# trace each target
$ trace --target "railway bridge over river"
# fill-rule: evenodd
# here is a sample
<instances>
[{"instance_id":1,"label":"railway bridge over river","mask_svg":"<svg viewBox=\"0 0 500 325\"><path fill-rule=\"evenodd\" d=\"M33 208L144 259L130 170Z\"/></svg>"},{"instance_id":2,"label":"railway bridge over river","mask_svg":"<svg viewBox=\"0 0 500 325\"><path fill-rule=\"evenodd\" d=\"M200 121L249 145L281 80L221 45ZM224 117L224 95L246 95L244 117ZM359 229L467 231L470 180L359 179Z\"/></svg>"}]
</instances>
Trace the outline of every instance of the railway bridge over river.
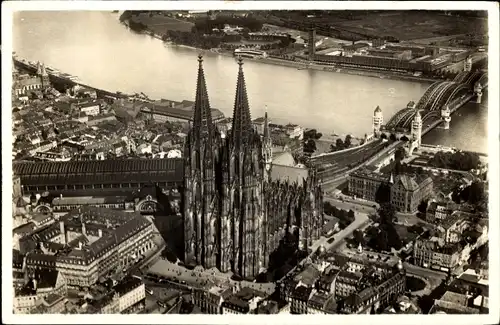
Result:
<instances>
[{"instance_id":1,"label":"railway bridge over river","mask_svg":"<svg viewBox=\"0 0 500 325\"><path fill-rule=\"evenodd\" d=\"M383 123L382 110L378 106L374 113L373 122L374 139L368 143L355 149L325 154L311 158L311 162L319 169L319 176L327 183L348 173L355 168L365 164L384 150L394 152L395 148L403 146L409 156L420 146L422 136L440 124L445 128L449 128L452 114L469 101L474 99L480 104L483 91L488 85L488 77L485 71L464 71L456 76L453 81L437 81L431 85L417 103L411 101L407 106L396 113L387 123Z\"/></svg>"}]
</instances>

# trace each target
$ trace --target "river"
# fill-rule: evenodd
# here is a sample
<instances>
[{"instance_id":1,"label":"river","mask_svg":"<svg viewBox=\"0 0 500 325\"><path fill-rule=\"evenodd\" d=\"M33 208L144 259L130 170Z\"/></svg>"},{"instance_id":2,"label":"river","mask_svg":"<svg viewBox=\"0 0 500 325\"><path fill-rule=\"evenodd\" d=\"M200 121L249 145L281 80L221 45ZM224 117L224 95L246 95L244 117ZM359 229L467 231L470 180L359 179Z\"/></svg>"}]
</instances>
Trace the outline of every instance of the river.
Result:
<instances>
[{"instance_id":1,"label":"river","mask_svg":"<svg viewBox=\"0 0 500 325\"><path fill-rule=\"evenodd\" d=\"M143 92L152 98L163 98L175 100L194 100L198 51L165 44L152 36L136 34L118 22L119 15L111 12L83 11L62 12L19 12L14 15L14 51L21 57L33 61L40 61L61 71L76 75L85 83L112 91L121 91L125 93ZM428 83L378 78L310 70L298 70L294 68L266 64L247 60L244 65L248 96L253 117L263 116L266 107L272 121L278 123L296 123L305 127L316 128L324 133L349 134L360 136L371 131L373 109L378 105L382 108L386 121L411 100L417 101L429 85ZM204 66L211 106L220 109L227 117L232 114L238 65L233 58L204 53ZM475 130L479 136L485 137L485 123L474 122L475 127L468 126L467 122L459 122L466 129ZM464 117L470 121L486 120L484 110L473 110ZM481 141L475 141L471 148L468 144L470 137L463 137L463 149L481 151ZM435 135L426 137L431 144L433 140L446 142L447 135L438 131ZM454 146L462 147L461 143Z\"/></svg>"}]
</instances>

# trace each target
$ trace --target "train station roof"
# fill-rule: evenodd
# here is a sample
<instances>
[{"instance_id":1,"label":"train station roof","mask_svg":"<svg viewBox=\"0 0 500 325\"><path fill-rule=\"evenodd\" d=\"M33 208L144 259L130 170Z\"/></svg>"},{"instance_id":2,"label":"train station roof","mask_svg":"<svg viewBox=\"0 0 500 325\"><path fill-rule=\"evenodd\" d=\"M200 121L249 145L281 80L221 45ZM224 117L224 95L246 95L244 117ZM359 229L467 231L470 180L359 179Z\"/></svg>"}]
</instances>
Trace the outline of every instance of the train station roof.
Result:
<instances>
[{"instance_id":1,"label":"train station roof","mask_svg":"<svg viewBox=\"0 0 500 325\"><path fill-rule=\"evenodd\" d=\"M22 185L48 185L71 184L100 184L125 182L129 183L136 182L155 182L162 181L179 182L183 180L183 159L179 158L172 158L170 159L112 159L96 161L43 162L14 162L13 167L14 174L20 176Z\"/></svg>"}]
</instances>

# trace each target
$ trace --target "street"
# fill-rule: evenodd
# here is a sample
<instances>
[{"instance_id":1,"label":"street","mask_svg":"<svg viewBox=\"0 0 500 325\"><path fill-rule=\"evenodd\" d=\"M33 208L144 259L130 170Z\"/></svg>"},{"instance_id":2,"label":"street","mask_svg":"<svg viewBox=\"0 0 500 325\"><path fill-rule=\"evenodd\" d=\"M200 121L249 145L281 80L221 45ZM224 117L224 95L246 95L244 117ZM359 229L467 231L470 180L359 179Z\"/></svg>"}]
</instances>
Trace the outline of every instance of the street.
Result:
<instances>
[{"instance_id":1,"label":"street","mask_svg":"<svg viewBox=\"0 0 500 325\"><path fill-rule=\"evenodd\" d=\"M231 274L227 273L222 273L215 269L204 270L200 267L190 270L176 264L170 262L166 259L160 259L150 267L149 273L164 277L171 280L176 283L179 282L187 287L191 286L196 287L202 287L210 282L215 283L229 283L233 284L237 283L241 283L242 287L249 287L254 289L271 293L275 290L275 283L257 283L246 281L245 280L240 282L231 279Z\"/></svg>"},{"instance_id":2,"label":"street","mask_svg":"<svg viewBox=\"0 0 500 325\"><path fill-rule=\"evenodd\" d=\"M369 217L368 219L368 214L364 213L356 212L355 215L355 220L349 225L344 229L330 237L327 238L323 236L318 240L311 246L312 252L316 252L316 251L322 244L326 249L327 251L335 248L339 246L345 238L349 236L357 229L365 226L370 223ZM336 238L332 243L328 243L328 238Z\"/></svg>"},{"instance_id":3,"label":"street","mask_svg":"<svg viewBox=\"0 0 500 325\"><path fill-rule=\"evenodd\" d=\"M421 267L405 262L403 264L406 270L409 274L413 274L428 279L437 279L442 280L446 278L447 276L445 273L438 271L426 268Z\"/></svg>"},{"instance_id":4,"label":"street","mask_svg":"<svg viewBox=\"0 0 500 325\"><path fill-rule=\"evenodd\" d=\"M357 211L361 213L368 214L376 213L377 208L372 207L374 206L378 207L378 204L374 202L364 201L355 201L351 199L346 198L346 196L342 195L345 199L341 199L331 196L324 195L324 200L329 202L336 207L340 209Z\"/></svg>"}]
</instances>

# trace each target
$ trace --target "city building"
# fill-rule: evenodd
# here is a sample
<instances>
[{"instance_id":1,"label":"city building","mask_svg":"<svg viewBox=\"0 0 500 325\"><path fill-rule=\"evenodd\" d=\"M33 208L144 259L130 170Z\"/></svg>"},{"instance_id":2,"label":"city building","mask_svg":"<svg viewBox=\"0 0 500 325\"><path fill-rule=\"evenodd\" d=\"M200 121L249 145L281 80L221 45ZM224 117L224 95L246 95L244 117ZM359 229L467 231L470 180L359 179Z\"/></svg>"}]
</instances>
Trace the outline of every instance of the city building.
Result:
<instances>
[{"instance_id":1,"label":"city building","mask_svg":"<svg viewBox=\"0 0 500 325\"><path fill-rule=\"evenodd\" d=\"M145 105L141 107L141 112L151 119L157 122L162 123L169 121L172 122L192 122L193 115L193 111L195 103L188 101L178 102L166 100L162 100L160 101L156 101L152 103L145 103ZM225 118L223 113L217 109L211 109L211 113L214 122Z\"/></svg>"},{"instance_id":2,"label":"city building","mask_svg":"<svg viewBox=\"0 0 500 325\"><path fill-rule=\"evenodd\" d=\"M30 311L33 314L61 314L65 312L66 308L65 304L68 300L64 296L56 294L51 294L46 297L42 299L40 304L35 308Z\"/></svg>"},{"instance_id":3,"label":"city building","mask_svg":"<svg viewBox=\"0 0 500 325\"><path fill-rule=\"evenodd\" d=\"M418 175L414 176L407 174L398 175L389 177L384 174L370 171L363 169L349 174L349 192L357 197L370 201L376 201L377 192L382 185L387 185L390 190L390 202L398 211L410 213L416 212L420 203L424 200L428 199L432 196L433 186L433 182L431 177Z\"/></svg>"},{"instance_id":4,"label":"city building","mask_svg":"<svg viewBox=\"0 0 500 325\"><path fill-rule=\"evenodd\" d=\"M48 270L38 269L32 274L31 278L25 278L28 280L23 286L15 288L14 293L14 313L25 314L29 312L40 304L44 299L48 299L49 304L53 303L52 299L54 295L65 297L67 293L67 283L64 275L56 270Z\"/></svg>"},{"instance_id":5,"label":"city building","mask_svg":"<svg viewBox=\"0 0 500 325\"><path fill-rule=\"evenodd\" d=\"M454 211L456 207L456 204L445 202L429 202L428 207L426 213L426 220L429 222L438 222L442 220L447 219Z\"/></svg>"},{"instance_id":6,"label":"city building","mask_svg":"<svg viewBox=\"0 0 500 325\"><path fill-rule=\"evenodd\" d=\"M22 196L21 183L19 176L15 175L13 175L12 178L12 186L13 194L12 192L13 198L13 200L16 200Z\"/></svg>"},{"instance_id":7,"label":"city building","mask_svg":"<svg viewBox=\"0 0 500 325\"><path fill-rule=\"evenodd\" d=\"M192 296L192 300L194 305L199 307L202 312L208 314L222 314L222 305L223 301L233 294L233 289L227 286L222 286L212 285L207 288L195 288Z\"/></svg>"},{"instance_id":8,"label":"city building","mask_svg":"<svg viewBox=\"0 0 500 325\"><path fill-rule=\"evenodd\" d=\"M444 295L439 299L435 299L432 307L428 314L444 313L449 314L479 314L479 310L468 306L469 297L467 295L451 291L446 291Z\"/></svg>"},{"instance_id":9,"label":"city building","mask_svg":"<svg viewBox=\"0 0 500 325\"><path fill-rule=\"evenodd\" d=\"M239 59L239 69L231 132L227 135L222 136L213 123L206 87L201 55L200 58L192 128L187 137L185 146L184 191L183 195L185 263L200 265L206 268L216 267L223 272L231 271L244 278L253 278L267 268L269 256L278 246L279 242L288 233L295 233L299 237L294 239L300 247L306 247L320 236L323 223L321 198L322 194L315 170L309 171L307 178L300 185L281 180L272 180L272 143L270 139L269 124L265 122L264 136L261 138L252 125L243 71L243 61ZM290 205L294 207L289 209L281 208Z\"/></svg>"},{"instance_id":10,"label":"city building","mask_svg":"<svg viewBox=\"0 0 500 325\"><path fill-rule=\"evenodd\" d=\"M117 293L119 297L119 301L118 308L120 313L124 312L139 303L144 301L146 297L145 285L142 280L136 277L126 277L112 289Z\"/></svg>"},{"instance_id":11,"label":"city building","mask_svg":"<svg viewBox=\"0 0 500 325\"><path fill-rule=\"evenodd\" d=\"M462 238L462 233L469 227L470 223L460 212L456 211L452 215L445 219L440 222L437 228L437 230L441 232L445 243L455 243L459 242Z\"/></svg>"},{"instance_id":12,"label":"city building","mask_svg":"<svg viewBox=\"0 0 500 325\"><path fill-rule=\"evenodd\" d=\"M43 64L41 65L38 61L36 74L35 76L27 75L21 75L14 79L13 84L13 91L15 96L20 97L26 96L36 91L44 90L50 87L49 76Z\"/></svg>"},{"instance_id":13,"label":"city building","mask_svg":"<svg viewBox=\"0 0 500 325\"><path fill-rule=\"evenodd\" d=\"M314 289L311 293L310 297L307 303L307 314L337 314L337 305L336 300L334 294L330 294Z\"/></svg>"},{"instance_id":14,"label":"city building","mask_svg":"<svg viewBox=\"0 0 500 325\"><path fill-rule=\"evenodd\" d=\"M262 301L268 297L268 294L259 291L248 287L244 287L227 297L222 303L222 314L255 314L259 305Z\"/></svg>"},{"instance_id":15,"label":"city building","mask_svg":"<svg viewBox=\"0 0 500 325\"><path fill-rule=\"evenodd\" d=\"M417 239L414 244L413 253L413 260L415 265L419 266L439 269L443 271L449 271L454 269L460 262L462 248L460 243L446 244L442 241L441 242L436 238L431 238L431 240Z\"/></svg>"},{"instance_id":16,"label":"city building","mask_svg":"<svg viewBox=\"0 0 500 325\"><path fill-rule=\"evenodd\" d=\"M323 252L317 258L316 262L309 261L307 265L299 266L285 277L280 284L280 298L290 303L290 313L295 314L325 314L348 313L367 313L373 310L379 311L396 302L399 295L405 291L406 274L401 261L397 262L384 262L370 258L366 255L345 255L337 253L330 254Z\"/></svg>"},{"instance_id":17,"label":"city building","mask_svg":"<svg viewBox=\"0 0 500 325\"><path fill-rule=\"evenodd\" d=\"M80 111L85 114L91 116L95 116L99 115L101 109L100 107L100 103L97 101L91 101L87 102L79 103L77 105Z\"/></svg>"},{"instance_id":18,"label":"city building","mask_svg":"<svg viewBox=\"0 0 500 325\"><path fill-rule=\"evenodd\" d=\"M157 248L152 240L153 236L153 226L151 222L140 214L100 208L85 207L61 217L59 222L37 230L30 235L19 240L21 253L26 253L26 270L29 275L36 274L37 270L57 271L64 276L68 286L78 288L89 287L95 284L101 277L117 271L126 269Z\"/></svg>"}]
</instances>

